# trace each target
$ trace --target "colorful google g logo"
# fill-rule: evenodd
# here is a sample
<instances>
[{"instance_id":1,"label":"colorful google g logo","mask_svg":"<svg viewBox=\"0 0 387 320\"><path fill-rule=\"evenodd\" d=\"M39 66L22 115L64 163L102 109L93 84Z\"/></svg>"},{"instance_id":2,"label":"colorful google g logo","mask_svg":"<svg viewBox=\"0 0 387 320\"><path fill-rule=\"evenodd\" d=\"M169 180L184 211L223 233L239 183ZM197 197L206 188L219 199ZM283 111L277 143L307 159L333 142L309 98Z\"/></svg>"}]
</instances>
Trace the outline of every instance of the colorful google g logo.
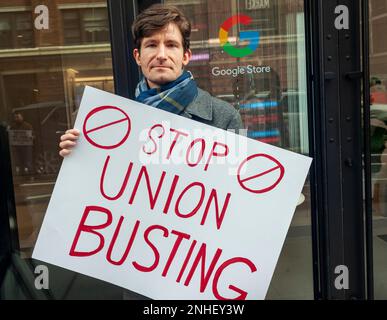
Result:
<instances>
[{"instance_id":1,"label":"colorful google g logo","mask_svg":"<svg viewBox=\"0 0 387 320\"><path fill-rule=\"evenodd\" d=\"M257 48L259 44L259 40L260 36L258 31L244 31L240 32L240 41L249 41L248 46L243 48L236 48L229 43L228 38L228 32L233 26L238 24L249 25L252 19L248 16L244 15L234 15L226 20L222 25L219 31L219 37L220 43L226 53L227 52L231 56L240 58L252 54Z\"/></svg>"}]
</instances>

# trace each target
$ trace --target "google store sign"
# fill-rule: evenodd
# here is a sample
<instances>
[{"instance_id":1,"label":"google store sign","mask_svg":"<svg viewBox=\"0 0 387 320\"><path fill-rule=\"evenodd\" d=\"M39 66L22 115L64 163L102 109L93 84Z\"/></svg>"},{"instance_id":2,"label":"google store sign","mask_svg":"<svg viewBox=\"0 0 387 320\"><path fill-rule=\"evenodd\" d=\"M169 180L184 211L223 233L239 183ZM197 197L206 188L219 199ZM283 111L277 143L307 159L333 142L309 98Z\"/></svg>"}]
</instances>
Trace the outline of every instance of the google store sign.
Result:
<instances>
[{"instance_id":1,"label":"google store sign","mask_svg":"<svg viewBox=\"0 0 387 320\"><path fill-rule=\"evenodd\" d=\"M212 75L216 77L221 76L231 76L236 77L239 75L248 74L252 74L267 73L271 72L271 67L269 66L257 66L249 65L247 66L237 66L234 68L222 68L216 67L212 68Z\"/></svg>"},{"instance_id":2,"label":"google store sign","mask_svg":"<svg viewBox=\"0 0 387 320\"><path fill-rule=\"evenodd\" d=\"M233 26L241 24L244 25L249 25L252 20L249 16L243 15L234 15L223 22L223 23L219 30L219 41L225 52L231 56L237 58L241 58L253 54L259 46L260 34L258 30L250 31L240 31L240 41L247 41L247 46L240 48L233 46L229 41L229 31ZM258 66L249 65L245 66L239 66L232 68L228 68L212 67L212 75L216 77L221 76L231 76L236 77L239 75L248 74L271 73L271 66Z\"/></svg>"}]
</instances>

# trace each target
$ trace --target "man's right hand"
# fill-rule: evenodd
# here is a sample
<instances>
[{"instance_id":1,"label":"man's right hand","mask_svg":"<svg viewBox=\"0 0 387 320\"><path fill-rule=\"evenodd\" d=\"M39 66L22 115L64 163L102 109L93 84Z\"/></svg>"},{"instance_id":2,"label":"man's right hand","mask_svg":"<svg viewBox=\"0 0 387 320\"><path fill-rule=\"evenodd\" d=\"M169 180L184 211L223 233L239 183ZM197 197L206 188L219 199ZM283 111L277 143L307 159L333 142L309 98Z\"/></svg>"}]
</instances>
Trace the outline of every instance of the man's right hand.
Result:
<instances>
[{"instance_id":1,"label":"man's right hand","mask_svg":"<svg viewBox=\"0 0 387 320\"><path fill-rule=\"evenodd\" d=\"M71 149L75 147L80 134L80 131L76 129L69 129L71 130L67 130L65 134L60 137L60 141L59 146L61 150L59 151L60 156L64 157L70 154L72 150Z\"/></svg>"}]
</instances>

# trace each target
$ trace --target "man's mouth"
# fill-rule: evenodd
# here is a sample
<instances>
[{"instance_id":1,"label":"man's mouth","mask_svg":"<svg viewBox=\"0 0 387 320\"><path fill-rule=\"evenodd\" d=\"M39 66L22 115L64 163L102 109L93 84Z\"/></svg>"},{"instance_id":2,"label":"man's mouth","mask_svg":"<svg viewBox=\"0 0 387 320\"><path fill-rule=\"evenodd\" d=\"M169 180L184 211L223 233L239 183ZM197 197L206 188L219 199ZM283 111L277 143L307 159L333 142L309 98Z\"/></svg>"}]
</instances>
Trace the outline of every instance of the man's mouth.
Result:
<instances>
[{"instance_id":1,"label":"man's mouth","mask_svg":"<svg viewBox=\"0 0 387 320\"><path fill-rule=\"evenodd\" d=\"M154 66L151 68L157 68L170 69L170 67L164 66Z\"/></svg>"}]
</instances>

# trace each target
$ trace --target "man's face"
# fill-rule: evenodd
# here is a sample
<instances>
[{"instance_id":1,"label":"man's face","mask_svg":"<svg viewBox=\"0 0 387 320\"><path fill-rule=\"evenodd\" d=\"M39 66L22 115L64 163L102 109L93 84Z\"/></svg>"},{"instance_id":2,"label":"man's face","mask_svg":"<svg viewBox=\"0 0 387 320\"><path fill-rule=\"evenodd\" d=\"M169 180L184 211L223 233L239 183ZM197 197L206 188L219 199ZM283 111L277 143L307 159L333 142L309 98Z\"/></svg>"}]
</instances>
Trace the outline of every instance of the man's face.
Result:
<instances>
[{"instance_id":1,"label":"man's face","mask_svg":"<svg viewBox=\"0 0 387 320\"><path fill-rule=\"evenodd\" d=\"M24 120L22 115L18 113L17 113L15 114L14 115L14 121L17 123L22 123L23 121Z\"/></svg>"},{"instance_id":2,"label":"man's face","mask_svg":"<svg viewBox=\"0 0 387 320\"><path fill-rule=\"evenodd\" d=\"M182 35L176 24L171 23L163 29L148 37L142 38L140 50L134 48L134 56L137 63L141 68L143 75L147 80L150 88L160 87L160 86L177 79L182 73L182 68L188 64L192 54L190 50L184 52Z\"/></svg>"}]
</instances>

